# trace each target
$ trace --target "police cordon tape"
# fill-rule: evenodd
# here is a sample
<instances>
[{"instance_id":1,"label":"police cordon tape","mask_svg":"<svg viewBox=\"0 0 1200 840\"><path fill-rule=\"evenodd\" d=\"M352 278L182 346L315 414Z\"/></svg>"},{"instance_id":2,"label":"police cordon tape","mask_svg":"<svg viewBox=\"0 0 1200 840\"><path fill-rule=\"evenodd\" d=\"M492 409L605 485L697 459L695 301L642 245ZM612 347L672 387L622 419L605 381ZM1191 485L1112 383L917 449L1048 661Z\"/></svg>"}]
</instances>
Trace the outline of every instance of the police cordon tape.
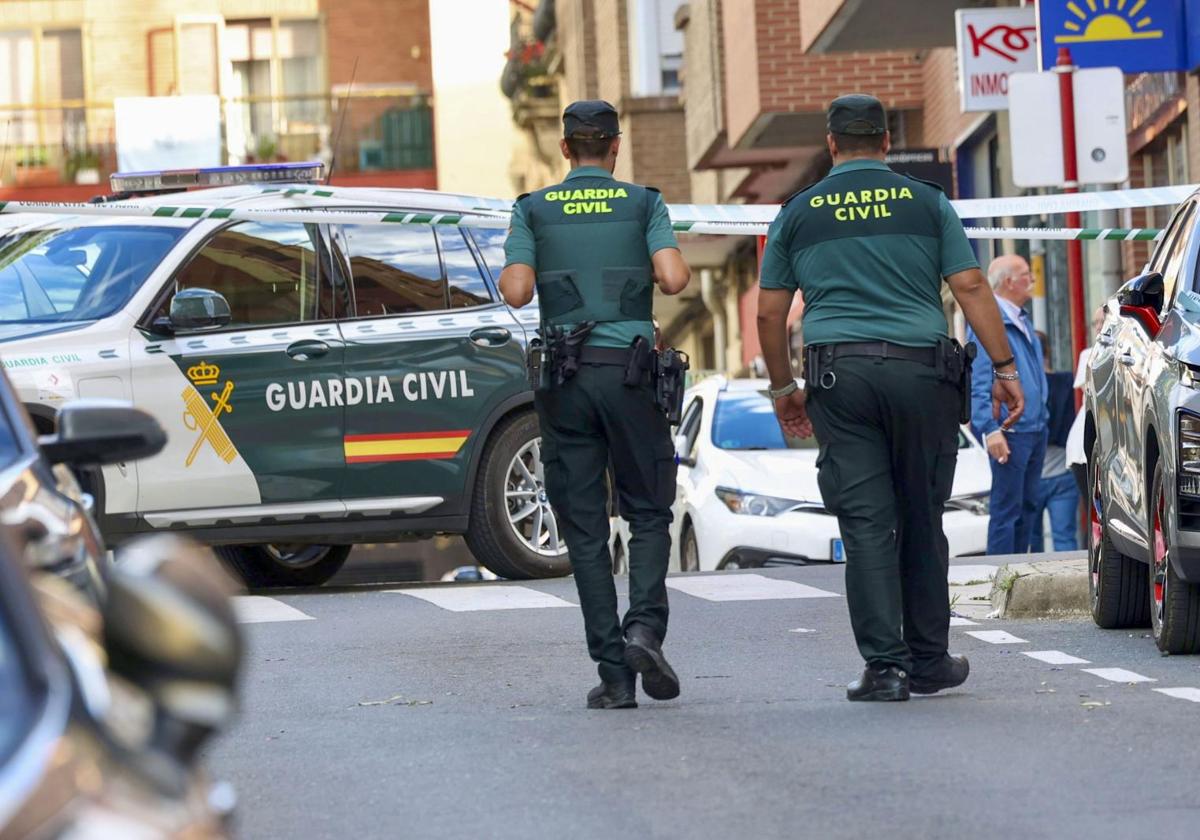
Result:
<instances>
[{"instance_id":1,"label":"police cordon tape","mask_svg":"<svg viewBox=\"0 0 1200 840\"><path fill-rule=\"evenodd\" d=\"M24 213L118 217L147 217L293 223L301 215L306 222L336 224L426 224L489 228L507 228L512 202L492 198L421 191L422 198L454 208L435 212L389 212L319 208L306 205L268 210L188 205L150 205L129 201L106 203L0 202L0 214ZM1076 211L1082 212L1170 205L1180 203L1197 190L1197 184L1114 191L958 200L950 202L961 218L978 218L1038 215ZM677 233L720 235L764 235L779 210L779 205L711 205L677 204L667 206ZM967 227L967 236L978 239L1102 240L1156 240L1163 234L1159 229L1000 227ZM265 189L264 194L278 193L284 198L333 198L351 195L336 188L298 187Z\"/></svg>"}]
</instances>

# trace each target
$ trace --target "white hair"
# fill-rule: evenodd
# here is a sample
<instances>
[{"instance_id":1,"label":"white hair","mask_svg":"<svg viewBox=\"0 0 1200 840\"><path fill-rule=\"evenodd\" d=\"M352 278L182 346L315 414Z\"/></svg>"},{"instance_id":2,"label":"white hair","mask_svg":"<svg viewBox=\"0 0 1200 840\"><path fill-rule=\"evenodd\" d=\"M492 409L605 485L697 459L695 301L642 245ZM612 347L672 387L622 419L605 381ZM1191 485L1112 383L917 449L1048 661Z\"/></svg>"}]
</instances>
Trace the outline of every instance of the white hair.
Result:
<instances>
[{"instance_id":1,"label":"white hair","mask_svg":"<svg viewBox=\"0 0 1200 840\"><path fill-rule=\"evenodd\" d=\"M1004 258L996 258L989 267L987 278L989 283L993 290L998 290L1002 285L1004 281L1013 277L1016 273L1016 267L1012 261Z\"/></svg>"}]
</instances>

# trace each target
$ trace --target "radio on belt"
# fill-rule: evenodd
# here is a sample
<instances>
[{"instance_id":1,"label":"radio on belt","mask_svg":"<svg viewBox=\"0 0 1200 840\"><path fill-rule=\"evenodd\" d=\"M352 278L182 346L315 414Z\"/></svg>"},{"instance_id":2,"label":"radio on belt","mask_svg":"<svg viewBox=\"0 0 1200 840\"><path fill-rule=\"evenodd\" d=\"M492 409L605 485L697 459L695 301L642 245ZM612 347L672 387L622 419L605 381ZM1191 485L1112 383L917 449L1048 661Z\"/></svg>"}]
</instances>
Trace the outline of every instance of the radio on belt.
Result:
<instances>
[{"instance_id":1,"label":"radio on belt","mask_svg":"<svg viewBox=\"0 0 1200 840\"><path fill-rule=\"evenodd\" d=\"M190 169L116 173L110 176L110 189L116 193L143 193L177 191L192 188L222 187L252 184L318 182L324 178L324 164L319 161L309 161Z\"/></svg>"}]
</instances>

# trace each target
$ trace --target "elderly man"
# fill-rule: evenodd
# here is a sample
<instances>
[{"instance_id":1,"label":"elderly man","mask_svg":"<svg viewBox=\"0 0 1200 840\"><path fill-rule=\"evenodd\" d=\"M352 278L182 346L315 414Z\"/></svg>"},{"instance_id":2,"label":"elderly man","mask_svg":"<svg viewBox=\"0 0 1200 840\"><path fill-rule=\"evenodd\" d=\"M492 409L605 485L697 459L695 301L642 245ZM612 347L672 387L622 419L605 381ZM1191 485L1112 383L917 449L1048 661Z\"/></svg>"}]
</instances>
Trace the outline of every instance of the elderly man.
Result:
<instances>
[{"instance_id":1,"label":"elderly man","mask_svg":"<svg viewBox=\"0 0 1200 840\"><path fill-rule=\"evenodd\" d=\"M1047 386L1043 362L1044 352L1030 318L1023 307L1032 299L1033 278L1027 261L1016 254L997 257L989 266L988 279L1000 308L1008 340L1025 394L1025 411L1015 424L1007 429L992 416L992 361L983 346L979 346L979 358L974 366L972 381L972 425L987 447L991 459L992 481L987 552L992 556L1027 552L1030 541L1030 530L1046 450L1048 429ZM976 340L974 330L968 329L968 340Z\"/></svg>"}]
</instances>

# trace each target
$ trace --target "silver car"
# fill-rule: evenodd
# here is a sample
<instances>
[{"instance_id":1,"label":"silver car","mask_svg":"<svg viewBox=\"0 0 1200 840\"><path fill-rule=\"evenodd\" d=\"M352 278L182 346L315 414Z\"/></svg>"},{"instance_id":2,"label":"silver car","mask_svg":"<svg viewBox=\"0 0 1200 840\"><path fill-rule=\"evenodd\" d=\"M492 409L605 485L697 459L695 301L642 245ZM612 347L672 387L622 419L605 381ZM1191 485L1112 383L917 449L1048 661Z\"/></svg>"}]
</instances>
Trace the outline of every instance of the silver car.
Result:
<instances>
[{"instance_id":1,"label":"silver car","mask_svg":"<svg viewBox=\"0 0 1200 840\"><path fill-rule=\"evenodd\" d=\"M1151 625L1158 648L1167 653L1200 653L1200 298L1197 269L1200 252L1200 191L1179 207L1141 275L1127 282L1105 306L1105 322L1088 360L1085 393L1086 423L1085 431L1091 491L1089 541L1091 610L1097 625L1109 628Z\"/></svg>"}]
</instances>

